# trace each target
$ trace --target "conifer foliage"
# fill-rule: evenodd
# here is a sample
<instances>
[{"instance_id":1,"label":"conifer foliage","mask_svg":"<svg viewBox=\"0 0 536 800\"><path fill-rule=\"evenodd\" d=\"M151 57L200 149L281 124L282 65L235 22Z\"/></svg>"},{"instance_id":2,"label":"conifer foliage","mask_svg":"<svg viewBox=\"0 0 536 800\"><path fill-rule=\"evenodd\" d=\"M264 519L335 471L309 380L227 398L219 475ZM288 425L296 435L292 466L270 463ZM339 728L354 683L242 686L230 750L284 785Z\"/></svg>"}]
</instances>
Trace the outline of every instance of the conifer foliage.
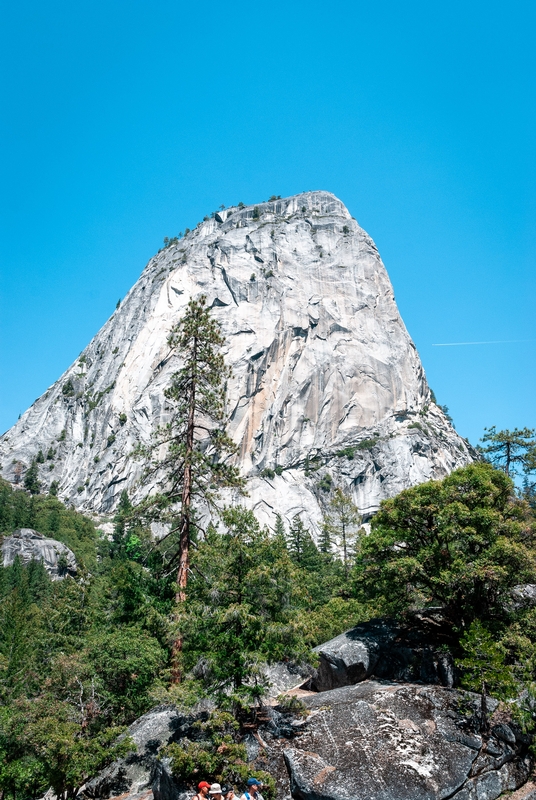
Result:
<instances>
[{"instance_id":1,"label":"conifer foliage","mask_svg":"<svg viewBox=\"0 0 536 800\"><path fill-rule=\"evenodd\" d=\"M321 542L321 548L323 552L330 552L329 544L334 541L341 552L346 581L348 579L351 565L356 551L359 526L361 522L361 518L357 509L350 496L343 492L341 488L336 488L330 503L330 512L327 516L324 526Z\"/></svg>"},{"instance_id":2,"label":"conifer foliage","mask_svg":"<svg viewBox=\"0 0 536 800\"><path fill-rule=\"evenodd\" d=\"M509 430L508 429L497 431L495 426L485 429L485 433L481 440L484 446L480 446L479 450L485 458L497 468L502 470L509 476L515 476L520 470L526 475L536 469L536 443L535 430L528 428Z\"/></svg>"},{"instance_id":3,"label":"conifer foliage","mask_svg":"<svg viewBox=\"0 0 536 800\"><path fill-rule=\"evenodd\" d=\"M225 341L218 322L213 318L205 294L198 298L190 300L183 318L172 329L168 338L169 347L176 352L182 364L172 376L170 384L165 391L171 414L170 421L157 430L150 445L139 452L150 458L145 477L164 474L165 489L158 494L150 497L137 509L137 514L145 518L171 523L171 530L164 539L167 543L167 569L177 568L177 604L185 602L190 565L190 546L195 524L195 504L201 502L213 508L219 487L241 488L243 484L238 468L228 463L227 459L236 452L236 447L225 431L226 381L230 374L221 351ZM177 653L183 647L180 634L175 643ZM178 668L174 679L179 680Z\"/></svg>"},{"instance_id":4,"label":"conifer foliage","mask_svg":"<svg viewBox=\"0 0 536 800\"><path fill-rule=\"evenodd\" d=\"M189 564L189 549L195 513L194 502L201 500L210 505L214 504L218 488L226 486L242 487L243 483L236 467L227 463L226 458L236 453L236 446L225 432L225 411L226 381L230 374L221 351L224 341L219 324L212 316L205 296L201 295L198 299L190 299L185 315L172 329L168 338L170 348L176 351L182 363L179 369L172 375L171 382L165 391L171 413L171 421L157 430L150 445L140 450L151 459L146 475L164 474L165 488L160 494L151 496L138 510L145 516L173 523L171 534L179 532L179 546L169 555L168 566L178 565L179 599L184 599L187 584Z\"/></svg>"}]
</instances>

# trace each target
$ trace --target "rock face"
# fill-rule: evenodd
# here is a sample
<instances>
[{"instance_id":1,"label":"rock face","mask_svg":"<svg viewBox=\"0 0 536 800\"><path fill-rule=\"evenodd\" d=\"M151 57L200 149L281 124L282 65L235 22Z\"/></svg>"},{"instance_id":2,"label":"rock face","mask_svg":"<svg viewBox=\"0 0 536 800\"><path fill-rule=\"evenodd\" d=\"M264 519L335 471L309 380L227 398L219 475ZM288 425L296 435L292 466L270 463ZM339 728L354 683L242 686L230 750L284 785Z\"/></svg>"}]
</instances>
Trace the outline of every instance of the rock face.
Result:
<instances>
[{"instance_id":1,"label":"rock face","mask_svg":"<svg viewBox=\"0 0 536 800\"><path fill-rule=\"evenodd\" d=\"M360 684L302 697L310 713L306 718L296 718L277 709L270 709L268 721L245 737L251 772L267 769L276 780L278 800L445 800L491 800L522 785L530 775L531 763L527 755L529 740L512 723L502 722L493 725L490 735L484 738L479 733L480 697L466 693L463 700L457 691L435 686L381 682L366 680ZM143 716L128 729L136 745L136 753L114 763L85 785L84 796L96 800L120 796L134 799L142 795L149 800L151 789L155 800L189 800L195 787L177 786L172 778L167 759L159 757L159 750L168 743L195 736L192 717L185 717L172 707L160 707ZM496 709L497 701L490 701L491 712Z\"/></svg>"},{"instance_id":2,"label":"rock face","mask_svg":"<svg viewBox=\"0 0 536 800\"><path fill-rule=\"evenodd\" d=\"M472 460L473 454L432 400L419 357L400 317L387 274L374 243L337 198L328 192L311 192L257 206L225 209L152 258L132 290L78 359L0 440L0 461L3 477L14 482L39 451L56 451L39 476L45 486L58 479L61 497L82 510L104 513L113 511L124 487L138 500L154 487L138 483L143 466L130 456L135 442L148 442L154 428L168 419L163 391L180 361L180 354L170 354L166 339L171 326L181 318L190 297L205 293L226 338L226 358L234 373L229 385L229 431L240 447L239 464L249 480L246 504L253 508L261 521L273 527L276 510L289 520L299 512L315 531L329 496L329 478L320 483L326 475L349 492L366 520L383 500L409 486L444 475Z\"/></svg>"},{"instance_id":3,"label":"rock face","mask_svg":"<svg viewBox=\"0 0 536 800\"><path fill-rule=\"evenodd\" d=\"M77 570L76 560L73 552L64 544L53 539L47 538L33 529L23 528L17 530L10 536L4 538L1 549L4 567L11 566L17 556L26 564L32 561L42 561L45 568L53 580L61 579L67 574L75 575Z\"/></svg>"},{"instance_id":4,"label":"rock face","mask_svg":"<svg viewBox=\"0 0 536 800\"><path fill-rule=\"evenodd\" d=\"M444 800L494 800L506 791L515 789L526 781L530 772L530 761L523 753L527 742L508 724L508 741L494 732L485 742L478 732L477 711L479 699L474 695L473 717L464 718L458 708L458 693L443 688L411 685L388 685L367 681L356 686L337 689L306 698L306 704L312 712L295 743L291 742L283 751L289 774L292 797L298 800Z\"/></svg>"},{"instance_id":5,"label":"rock face","mask_svg":"<svg viewBox=\"0 0 536 800\"><path fill-rule=\"evenodd\" d=\"M451 688L454 684L454 664L448 648L440 647L446 644L445 632L439 622L432 619L419 618L412 623L399 624L392 620L378 619L363 623L314 649L319 655L319 664L311 683L314 689L320 692L355 684L373 675L379 678L404 681L421 681L432 684L440 684Z\"/></svg>"},{"instance_id":6,"label":"rock face","mask_svg":"<svg viewBox=\"0 0 536 800\"><path fill-rule=\"evenodd\" d=\"M86 784L84 794L91 798L107 798L124 794L135 795L149 791L155 786L162 787L161 763L158 759L158 752L164 746L185 736L189 732L192 720L183 716L172 706L156 708L136 720L128 729L128 735L132 738L136 749L129 755L115 762ZM168 800L177 794L177 790L170 785Z\"/></svg>"}]
</instances>

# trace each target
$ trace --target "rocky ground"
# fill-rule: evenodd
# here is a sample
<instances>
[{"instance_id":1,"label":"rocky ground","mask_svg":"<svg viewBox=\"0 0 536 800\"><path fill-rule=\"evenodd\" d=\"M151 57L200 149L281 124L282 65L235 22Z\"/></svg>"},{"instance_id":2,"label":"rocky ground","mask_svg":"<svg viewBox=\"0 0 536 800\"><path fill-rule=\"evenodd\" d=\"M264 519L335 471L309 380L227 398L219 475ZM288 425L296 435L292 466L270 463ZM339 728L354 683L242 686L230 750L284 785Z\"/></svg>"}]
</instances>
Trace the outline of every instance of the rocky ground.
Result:
<instances>
[{"instance_id":1,"label":"rocky ground","mask_svg":"<svg viewBox=\"0 0 536 800\"><path fill-rule=\"evenodd\" d=\"M276 779L279 800L445 800L492 800L525 784L530 774L531 764L528 754L528 740L512 722L505 722L503 716L491 717L490 735L481 735L479 715L480 697L437 686L371 680L321 693L301 693L309 715L305 717L284 713L279 708L267 709L267 719L245 737L252 770L266 768ZM180 714L173 707L162 707L142 717L129 730L137 745L137 753L111 766L85 788L87 797L141 796L152 790L155 800L186 800L192 792L174 783L165 760L159 761L157 755L163 745L188 735L192 719ZM496 710L497 704L491 701L491 711Z\"/></svg>"}]
</instances>

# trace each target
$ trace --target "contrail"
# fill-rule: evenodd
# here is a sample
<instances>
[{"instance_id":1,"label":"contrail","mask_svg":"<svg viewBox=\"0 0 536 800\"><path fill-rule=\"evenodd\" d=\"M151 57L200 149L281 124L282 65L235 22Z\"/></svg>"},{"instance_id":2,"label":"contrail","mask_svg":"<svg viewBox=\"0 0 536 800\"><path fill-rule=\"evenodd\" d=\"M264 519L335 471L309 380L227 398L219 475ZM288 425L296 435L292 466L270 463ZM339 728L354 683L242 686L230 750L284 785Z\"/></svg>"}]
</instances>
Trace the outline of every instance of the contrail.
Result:
<instances>
[{"instance_id":1,"label":"contrail","mask_svg":"<svg viewBox=\"0 0 536 800\"><path fill-rule=\"evenodd\" d=\"M533 342L536 340L498 340L496 341L485 341L465 342L443 343L433 343L432 346L456 346L479 345L499 344L508 343L524 343Z\"/></svg>"}]
</instances>

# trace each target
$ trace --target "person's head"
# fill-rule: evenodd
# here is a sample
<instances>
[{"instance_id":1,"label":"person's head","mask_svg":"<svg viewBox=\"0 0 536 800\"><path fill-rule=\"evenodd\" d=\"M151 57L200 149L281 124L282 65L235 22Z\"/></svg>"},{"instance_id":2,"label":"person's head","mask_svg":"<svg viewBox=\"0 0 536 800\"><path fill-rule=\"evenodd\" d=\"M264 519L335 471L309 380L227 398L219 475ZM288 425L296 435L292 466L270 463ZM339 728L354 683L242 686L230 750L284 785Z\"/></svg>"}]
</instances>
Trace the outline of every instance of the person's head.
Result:
<instances>
[{"instance_id":1,"label":"person's head","mask_svg":"<svg viewBox=\"0 0 536 800\"><path fill-rule=\"evenodd\" d=\"M234 790L232 785L228 784L224 784L222 787L222 793L224 800L230 800L234 795Z\"/></svg>"},{"instance_id":2,"label":"person's head","mask_svg":"<svg viewBox=\"0 0 536 800\"><path fill-rule=\"evenodd\" d=\"M206 781L201 781L198 785L198 791L203 797L207 797L209 792L210 786L210 784Z\"/></svg>"},{"instance_id":3,"label":"person's head","mask_svg":"<svg viewBox=\"0 0 536 800\"><path fill-rule=\"evenodd\" d=\"M222 786L218 783L213 783L209 788L208 794L211 799L216 800L222 800Z\"/></svg>"},{"instance_id":4,"label":"person's head","mask_svg":"<svg viewBox=\"0 0 536 800\"><path fill-rule=\"evenodd\" d=\"M250 777L247 782L247 787L249 792L256 794L259 792L260 782L259 780L253 777Z\"/></svg>"}]
</instances>

